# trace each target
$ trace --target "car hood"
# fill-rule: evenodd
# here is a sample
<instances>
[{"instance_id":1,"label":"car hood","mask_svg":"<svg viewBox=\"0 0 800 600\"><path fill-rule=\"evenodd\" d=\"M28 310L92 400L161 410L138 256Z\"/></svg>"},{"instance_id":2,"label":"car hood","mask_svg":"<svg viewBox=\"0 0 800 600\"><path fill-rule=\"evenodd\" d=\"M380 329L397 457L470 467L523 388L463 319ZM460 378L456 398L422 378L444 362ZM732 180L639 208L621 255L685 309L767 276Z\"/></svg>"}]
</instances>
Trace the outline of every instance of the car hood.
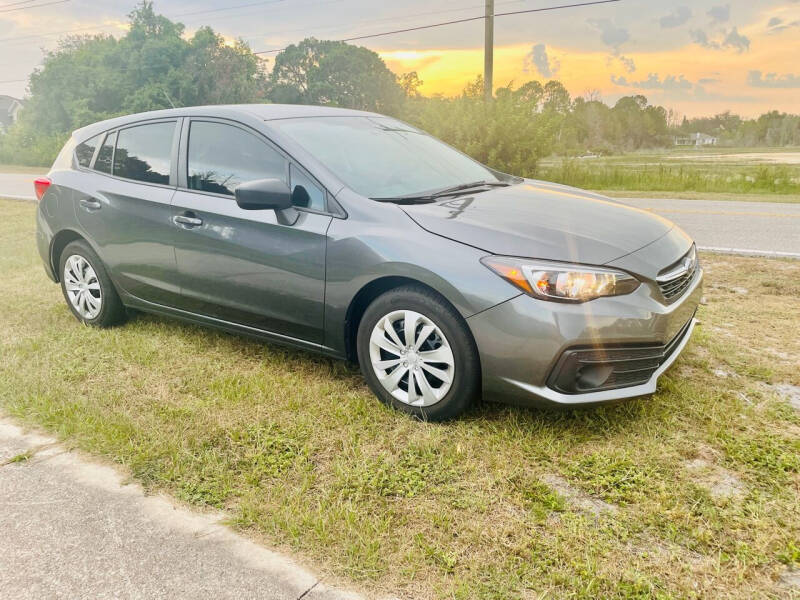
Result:
<instances>
[{"instance_id":1,"label":"car hood","mask_svg":"<svg viewBox=\"0 0 800 600\"><path fill-rule=\"evenodd\" d=\"M421 227L433 233L495 254L602 265L638 250L668 233L674 226L671 222L649 212L629 207L598 195L561 185L526 179L524 183L429 204L403 205L403 210Z\"/></svg>"}]
</instances>

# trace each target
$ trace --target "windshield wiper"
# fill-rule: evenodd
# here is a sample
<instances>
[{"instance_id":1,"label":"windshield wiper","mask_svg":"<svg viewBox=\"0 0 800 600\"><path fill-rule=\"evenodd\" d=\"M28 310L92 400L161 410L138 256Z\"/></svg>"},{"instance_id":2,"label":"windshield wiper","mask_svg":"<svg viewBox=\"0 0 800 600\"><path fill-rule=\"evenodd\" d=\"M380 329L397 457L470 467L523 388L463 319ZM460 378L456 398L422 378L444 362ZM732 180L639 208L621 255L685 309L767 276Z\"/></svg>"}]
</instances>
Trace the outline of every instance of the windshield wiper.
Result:
<instances>
[{"instance_id":1,"label":"windshield wiper","mask_svg":"<svg viewBox=\"0 0 800 600\"><path fill-rule=\"evenodd\" d=\"M374 200L382 202L411 203L427 203L432 202L440 198L470 191L476 188L487 187L505 187L512 184L500 181L488 181L482 180L473 182L451 186L428 193L384 198L371 198Z\"/></svg>"}]
</instances>

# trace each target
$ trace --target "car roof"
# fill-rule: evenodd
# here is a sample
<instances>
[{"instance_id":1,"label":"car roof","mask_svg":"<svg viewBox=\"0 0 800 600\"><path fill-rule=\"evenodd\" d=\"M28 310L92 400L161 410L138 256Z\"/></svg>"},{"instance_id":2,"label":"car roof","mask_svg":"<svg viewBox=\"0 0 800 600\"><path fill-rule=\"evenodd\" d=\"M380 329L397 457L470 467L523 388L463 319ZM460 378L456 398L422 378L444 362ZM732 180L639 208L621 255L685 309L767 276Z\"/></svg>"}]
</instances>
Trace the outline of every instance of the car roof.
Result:
<instances>
[{"instance_id":1,"label":"car roof","mask_svg":"<svg viewBox=\"0 0 800 600\"><path fill-rule=\"evenodd\" d=\"M383 116L378 114L364 111L323 106L279 104L238 104L234 105L213 105L177 108L138 113L114 118L98 122L76 130L73 135L80 139L86 139L104 131L139 121L164 118L199 116L229 118L246 115L265 121L283 119L334 116Z\"/></svg>"}]
</instances>

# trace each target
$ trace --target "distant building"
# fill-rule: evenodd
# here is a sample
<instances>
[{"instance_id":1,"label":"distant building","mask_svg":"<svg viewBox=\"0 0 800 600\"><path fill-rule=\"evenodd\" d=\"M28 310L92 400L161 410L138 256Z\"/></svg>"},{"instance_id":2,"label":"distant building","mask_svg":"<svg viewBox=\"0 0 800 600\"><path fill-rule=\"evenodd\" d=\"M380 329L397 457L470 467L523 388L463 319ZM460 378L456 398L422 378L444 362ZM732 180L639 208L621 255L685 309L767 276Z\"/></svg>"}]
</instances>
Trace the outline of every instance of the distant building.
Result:
<instances>
[{"instance_id":1,"label":"distant building","mask_svg":"<svg viewBox=\"0 0 800 600\"><path fill-rule=\"evenodd\" d=\"M719 138L702 133L696 133L686 136L675 136L675 146L694 146L698 147L705 146L713 146L718 143L718 139Z\"/></svg>"},{"instance_id":2,"label":"distant building","mask_svg":"<svg viewBox=\"0 0 800 600\"><path fill-rule=\"evenodd\" d=\"M17 120L19 111L22 107L22 101L10 96L0 95L0 132L1 132L7 129Z\"/></svg>"}]
</instances>

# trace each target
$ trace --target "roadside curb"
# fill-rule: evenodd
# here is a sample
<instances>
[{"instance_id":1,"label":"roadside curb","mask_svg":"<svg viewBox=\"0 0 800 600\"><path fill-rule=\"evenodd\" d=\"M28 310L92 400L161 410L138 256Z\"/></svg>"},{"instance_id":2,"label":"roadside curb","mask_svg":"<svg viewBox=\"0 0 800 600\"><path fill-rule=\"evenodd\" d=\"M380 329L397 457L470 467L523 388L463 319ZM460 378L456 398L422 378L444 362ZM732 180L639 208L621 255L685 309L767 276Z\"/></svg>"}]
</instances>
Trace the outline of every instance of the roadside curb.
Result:
<instances>
[{"instance_id":1,"label":"roadside curb","mask_svg":"<svg viewBox=\"0 0 800 600\"><path fill-rule=\"evenodd\" d=\"M296 563L292 558L266 548L236 533L224 524L227 515L217 512L198 512L178 504L166 495L147 495L139 484L130 482L116 467L93 461L80 453L70 450L53 438L37 432L26 432L12 420L0 414L0 479L5 480L2 496L16 498L17 486L35 490L38 500L29 504L50 503L47 488L36 483L46 477L51 496L55 487L59 497L68 498L75 487L97 496L103 514L92 514L92 506L83 506L83 520L79 527L67 530L67 534L89 532L96 527L93 523L114 520L114 510L121 507L138 518L127 527L148 531L154 544L160 544L168 561L174 561L175 567L185 566L181 556L171 550L190 545L197 556L196 588L202 590L207 564L224 563L233 577L239 576L251 580L242 584L242 589L252 589L254 582L265 581L278 592L280 598L330 600L359 600L363 596L326 586L319 577ZM118 547L135 559L118 569L128 571L127 576L147 578L171 597L183 597L172 578L172 564L166 564L160 575L148 570L136 560L138 552L146 553L125 536L126 523L119 521L111 527L122 540ZM11 535L0 563L18 569L0 569L0 588L15 589L24 584L25 563L32 562L25 548L16 548ZM102 551L90 544L78 544L81 549L76 551L75 538L65 534L65 540L55 541L62 558L80 566L94 564L93 556ZM89 568L84 572L52 572L46 585L56 587L79 580L98 592L109 582ZM63 521L69 524L68 508L57 502L47 515L48 524L40 523L35 514L16 522L20 528L46 526ZM249 593L230 588L225 590L235 597L249 597ZM108 596L129 595L120 589L105 589ZM128 592L137 590L135 581L128 581ZM39 584L43 583L41 575L36 577ZM67 485L59 485L62 479L67 481Z\"/></svg>"},{"instance_id":2,"label":"roadside curb","mask_svg":"<svg viewBox=\"0 0 800 600\"><path fill-rule=\"evenodd\" d=\"M747 256L777 258L791 258L800 259L800 253L747 249L718 247L698 246L698 250L713 253Z\"/></svg>"}]
</instances>

